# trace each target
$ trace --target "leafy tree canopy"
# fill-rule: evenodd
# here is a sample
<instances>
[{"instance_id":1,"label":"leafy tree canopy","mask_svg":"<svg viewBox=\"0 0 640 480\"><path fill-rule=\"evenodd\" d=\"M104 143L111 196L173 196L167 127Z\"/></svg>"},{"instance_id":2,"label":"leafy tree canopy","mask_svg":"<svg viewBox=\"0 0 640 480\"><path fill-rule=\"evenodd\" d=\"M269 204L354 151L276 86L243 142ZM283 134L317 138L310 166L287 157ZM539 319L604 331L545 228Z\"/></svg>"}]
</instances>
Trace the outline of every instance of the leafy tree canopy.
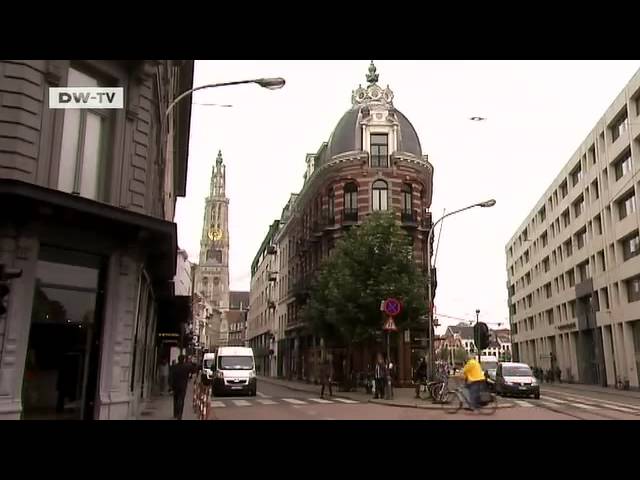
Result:
<instances>
[{"instance_id":1,"label":"leafy tree canopy","mask_svg":"<svg viewBox=\"0 0 640 480\"><path fill-rule=\"evenodd\" d=\"M401 314L394 318L399 329L411 328L426 311L425 296L425 278L413 259L413 240L396 222L391 214L376 212L370 216L358 227L352 228L337 244L331 255L323 261L318 274L312 286L309 299L303 312L313 331L328 340L342 343L347 345L368 340L381 331L383 320L380 305L382 300L392 297L398 299L402 304Z\"/></svg>"}]
</instances>

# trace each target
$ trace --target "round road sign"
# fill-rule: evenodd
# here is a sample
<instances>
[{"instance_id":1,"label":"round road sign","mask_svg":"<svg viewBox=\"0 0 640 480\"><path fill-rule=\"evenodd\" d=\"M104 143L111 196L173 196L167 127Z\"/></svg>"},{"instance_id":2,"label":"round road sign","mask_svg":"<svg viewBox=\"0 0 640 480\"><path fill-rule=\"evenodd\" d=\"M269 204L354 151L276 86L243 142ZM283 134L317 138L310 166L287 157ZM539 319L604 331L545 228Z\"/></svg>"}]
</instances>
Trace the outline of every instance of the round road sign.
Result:
<instances>
[{"instance_id":1,"label":"round road sign","mask_svg":"<svg viewBox=\"0 0 640 480\"><path fill-rule=\"evenodd\" d=\"M385 313L390 316L396 316L400 313L401 309L401 304L397 299L393 298L388 298L384 303L383 308Z\"/></svg>"}]
</instances>

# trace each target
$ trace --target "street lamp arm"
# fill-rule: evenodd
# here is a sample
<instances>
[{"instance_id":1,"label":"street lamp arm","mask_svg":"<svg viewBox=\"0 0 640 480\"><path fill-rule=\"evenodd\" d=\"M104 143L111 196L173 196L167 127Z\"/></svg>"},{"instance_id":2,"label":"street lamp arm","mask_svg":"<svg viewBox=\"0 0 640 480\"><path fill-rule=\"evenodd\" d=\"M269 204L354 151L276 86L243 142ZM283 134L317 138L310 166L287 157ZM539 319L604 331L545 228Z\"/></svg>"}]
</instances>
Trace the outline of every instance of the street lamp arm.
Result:
<instances>
[{"instance_id":1,"label":"street lamp arm","mask_svg":"<svg viewBox=\"0 0 640 480\"><path fill-rule=\"evenodd\" d=\"M490 201L480 202L472 205L447 213L440 218L433 224L429 234L428 242L429 246L435 230L435 226L443 220L448 217L476 207L490 207L496 204L495 200L488 200ZM429 263L431 260L429 257L428 259Z\"/></svg>"},{"instance_id":2,"label":"street lamp arm","mask_svg":"<svg viewBox=\"0 0 640 480\"><path fill-rule=\"evenodd\" d=\"M167 118L169 114L178 102L188 95L192 94L196 91L208 88L214 88L224 86L238 85L239 84L255 83L258 80L252 79L254 80L247 80L228 82L209 84L196 87L193 88L184 92L174 99L172 103L168 107L165 113L165 118Z\"/></svg>"}]
</instances>

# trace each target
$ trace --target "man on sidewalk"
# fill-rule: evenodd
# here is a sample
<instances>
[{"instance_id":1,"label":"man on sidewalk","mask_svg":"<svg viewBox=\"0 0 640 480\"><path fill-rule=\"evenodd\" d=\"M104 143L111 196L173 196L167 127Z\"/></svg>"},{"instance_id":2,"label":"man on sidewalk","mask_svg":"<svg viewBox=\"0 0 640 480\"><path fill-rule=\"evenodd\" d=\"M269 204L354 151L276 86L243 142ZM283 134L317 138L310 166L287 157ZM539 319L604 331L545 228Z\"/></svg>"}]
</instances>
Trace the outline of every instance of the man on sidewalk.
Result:
<instances>
[{"instance_id":1,"label":"man on sidewalk","mask_svg":"<svg viewBox=\"0 0 640 480\"><path fill-rule=\"evenodd\" d=\"M385 387L386 380L387 374L387 369L383 358L381 354L378 354L378 357L374 372L375 386L375 399L379 398L384 399Z\"/></svg>"},{"instance_id":2,"label":"man on sidewalk","mask_svg":"<svg viewBox=\"0 0 640 480\"><path fill-rule=\"evenodd\" d=\"M321 393L320 397L324 399L325 385L326 387L328 384L329 396L333 396L332 391L332 383L331 385L332 380L331 367L329 360L325 359L320 366L320 370L319 375L321 383Z\"/></svg>"},{"instance_id":3,"label":"man on sidewalk","mask_svg":"<svg viewBox=\"0 0 640 480\"><path fill-rule=\"evenodd\" d=\"M171 366L170 373L170 386L173 392L174 400L174 418L177 420L181 420L183 415L185 397L189 379L192 372L192 368L189 364L185 363L185 359L184 355L180 355L178 359L178 363Z\"/></svg>"}]
</instances>

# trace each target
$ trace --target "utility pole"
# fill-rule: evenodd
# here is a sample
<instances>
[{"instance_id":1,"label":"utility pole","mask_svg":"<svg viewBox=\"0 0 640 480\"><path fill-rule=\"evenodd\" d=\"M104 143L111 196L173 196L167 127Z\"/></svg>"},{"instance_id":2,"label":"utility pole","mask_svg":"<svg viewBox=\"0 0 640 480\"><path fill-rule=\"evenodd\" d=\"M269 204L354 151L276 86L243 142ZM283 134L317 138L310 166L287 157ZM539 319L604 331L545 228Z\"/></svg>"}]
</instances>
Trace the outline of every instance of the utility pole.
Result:
<instances>
[{"instance_id":1,"label":"utility pole","mask_svg":"<svg viewBox=\"0 0 640 480\"><path fill-rule=\"evenodd\" d=\"M475 330L478 332L476 336L477 338L474 340L476 341L477 357L478 362L480 362L481 357L481 353L479 347L479 337L480 337L479 333L480 333L478 328L477 327L477 326L479 322L479 318L480 310L476 308L475 314L476 312L476 326Z\"/></svg>"}]
</instances>

